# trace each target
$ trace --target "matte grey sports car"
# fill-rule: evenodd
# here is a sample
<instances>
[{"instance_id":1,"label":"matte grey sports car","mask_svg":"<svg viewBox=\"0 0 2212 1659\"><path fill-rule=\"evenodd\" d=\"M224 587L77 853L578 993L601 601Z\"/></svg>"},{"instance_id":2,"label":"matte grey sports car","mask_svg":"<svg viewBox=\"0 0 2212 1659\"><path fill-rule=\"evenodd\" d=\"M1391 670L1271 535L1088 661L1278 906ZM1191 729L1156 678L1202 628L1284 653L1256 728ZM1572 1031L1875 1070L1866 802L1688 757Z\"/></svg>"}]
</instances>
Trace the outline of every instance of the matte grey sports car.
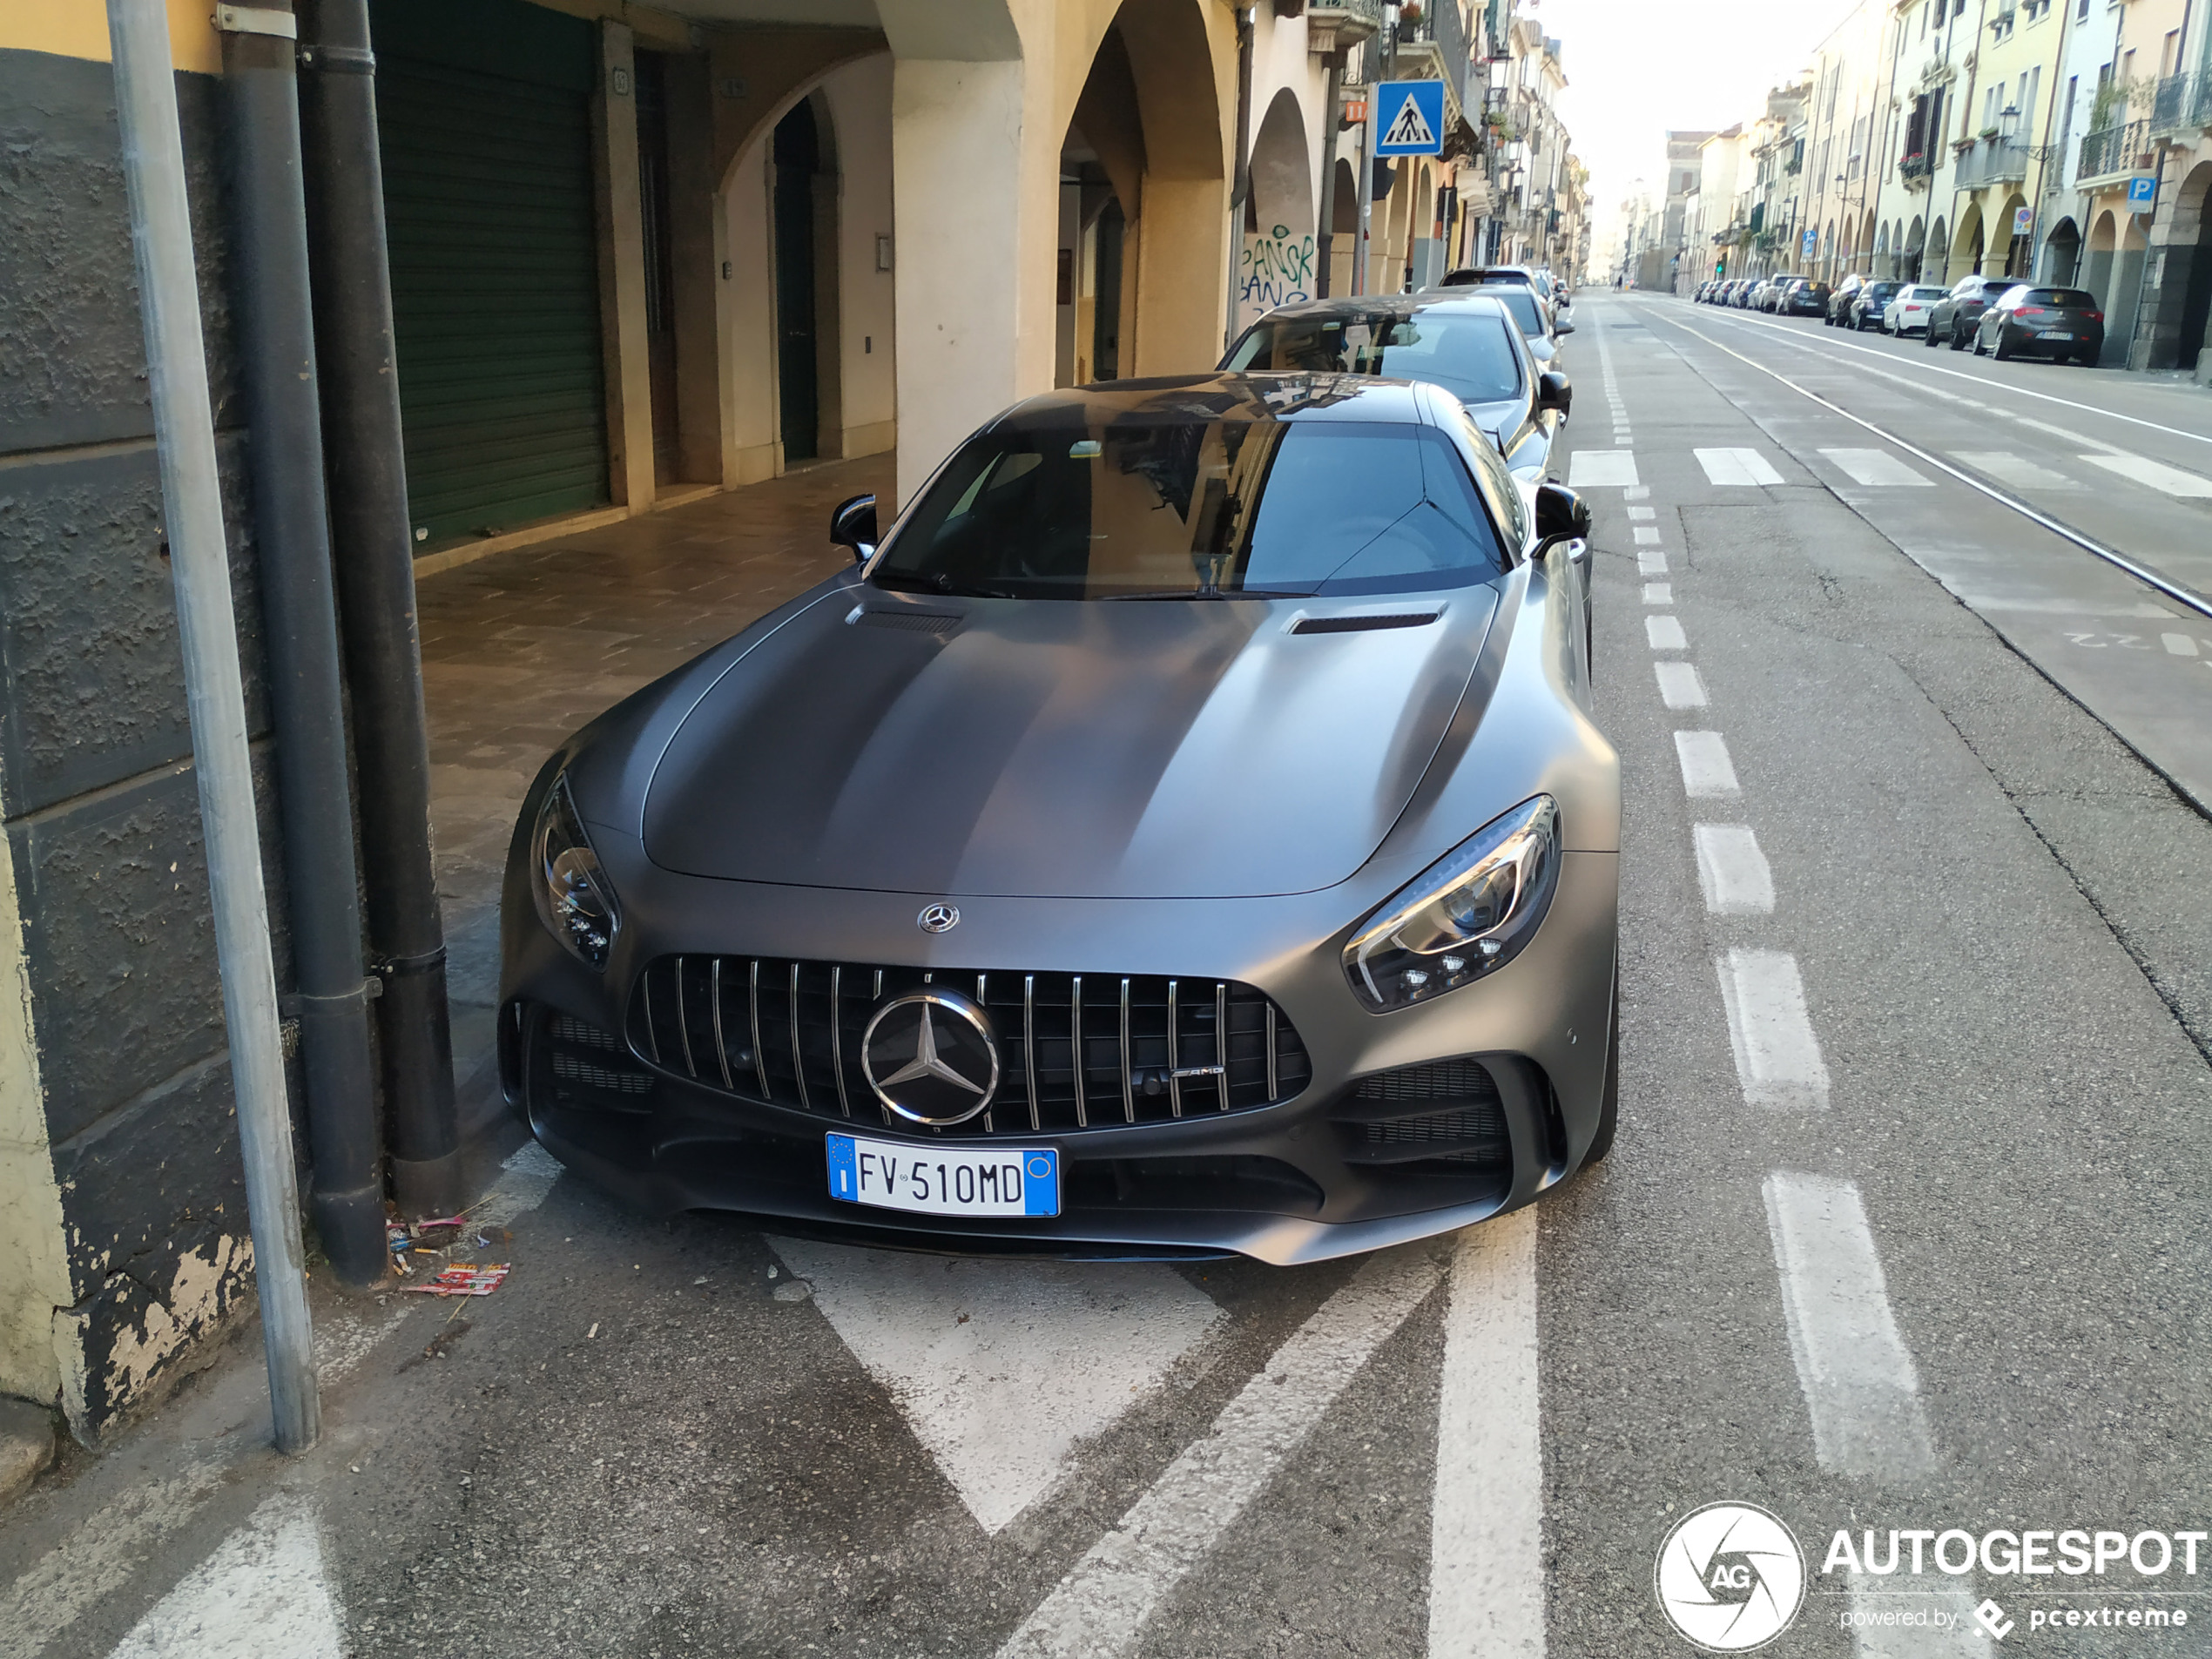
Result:
<instances>
[{"instance_id":1,"label":"matte grey sports car","mask_svg":"<svg viewBox=\"0 0 2212 1659\"><path fill-rule=\"evenodd\" d=\"M1062 390L1019 404L959 447L878 543L872 498L845 503L832 527L859 563L600 717L554 755L525 801L504 885L501 1063L509 1100L563 1162L649 1209L737 1211L784 1230L945 1250L1315 1260L1458 1227L1524 1203L1608 1149L1614 1121L1618 761L1590 718L1586 508L1556 485L1524 490L1458 401L1437 387L1350 374L1229 374Z\"/></svg>"}]
</instances>

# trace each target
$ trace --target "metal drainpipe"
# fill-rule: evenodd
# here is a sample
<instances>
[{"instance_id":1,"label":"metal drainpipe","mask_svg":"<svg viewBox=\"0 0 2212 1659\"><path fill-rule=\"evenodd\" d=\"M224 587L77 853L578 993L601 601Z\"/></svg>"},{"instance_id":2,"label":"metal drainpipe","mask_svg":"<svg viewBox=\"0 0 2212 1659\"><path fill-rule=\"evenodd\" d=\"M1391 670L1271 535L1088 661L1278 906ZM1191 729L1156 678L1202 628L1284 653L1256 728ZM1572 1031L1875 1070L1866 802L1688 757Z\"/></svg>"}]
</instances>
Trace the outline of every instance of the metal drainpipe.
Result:
<instances>
[{"instance_id":1,"label":"metal drainpipe","mask_svg":"<svg viewBox=\"0 0 2212 1659\"><path fill-rule=\"evenodd\" d=\"M297 92L289 14L267 9L246 14L265 29L282 18L285 34L223 28L224 90L231 144L231 204L252 461L251 473L278 788L313 1175L312 1209L324 1247L341 1279L355 1285L376 1282L387 1270L381 1143L374 1092L353 818L322 464L300 166Z\"/></svg>"},{"instance_id":2,"label":"metal drainpipe","mask_svg":"<svg viewBox=\"0 0 2212 1659\"><path fill-rule=\"evenodd\" d=\"M428 743L404 465L367 0L302 0L303 126L316 337L327 428L327 484L354 729L369 942L384 988L376 1020L394 1191L402 1208L419 1215L448 1213L462 1201L442 927L432 860Z\"/></svg>"},{"instance_id":3,"label":"metal drainpipe","mask_svg":"<svg viewBox=\"0 0 2212 1659\"><path fill-rule=\"evenodd\" d=\"M284 1070L252 771L168 24L163 0L107 0L118 118L176 604L226 1031L277 1448L290 1454L311 1448L320 1431L310 1315L305 1288L292 1127Z\"/></svg>"},{"instance_id":4,"label":"metal drainpipe","mask_svg":"<svg viewBox=\"0 0 2212 1659\"><path fill-rule=\"evenodd\" d=\"M1230 204L1231 239L1224 341L1224 351L1237 339L1239 283L1244 217L1250 190L1249 132L1254 29L1254 6L1246 4L1237 7L1236 22L1238 48L1238 102L1231 198Z\"/></svg>"}]
</instances>

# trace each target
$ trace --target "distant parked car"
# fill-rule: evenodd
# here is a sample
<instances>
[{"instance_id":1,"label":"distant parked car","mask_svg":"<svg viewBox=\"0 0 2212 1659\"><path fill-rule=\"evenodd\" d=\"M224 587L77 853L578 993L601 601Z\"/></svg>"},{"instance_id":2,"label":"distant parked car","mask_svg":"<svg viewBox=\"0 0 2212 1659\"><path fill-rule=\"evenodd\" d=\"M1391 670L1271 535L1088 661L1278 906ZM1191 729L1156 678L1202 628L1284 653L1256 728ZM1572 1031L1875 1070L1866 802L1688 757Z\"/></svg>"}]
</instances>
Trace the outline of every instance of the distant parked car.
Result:
<instances>
[{"instance_id":1,"label":"distant parked car","mask_svg":"<svg viewBox=\"0 0 2212 1659\"><path fill-rule=\"evenodd\" d=\"M1988 348L2000 361L2023 353L2047 355L2060 362L2070 358L2085 366L2095 366L2102 350L2105 322L2095 296L2087 290L2022 286L2013 287L1982 311L1973 342L1976 355Z\"/></svg>"},{"instance_id":2,"label":"distant parked car","mask_svg":"<svg viewBox=\"0 0 2212 1659\"><path fill-rule=\"evenodd\" d=\"M1928 319L1935 305L1947 292L1939 287L1909 283L1893 295L1884 310L1880 331L1900 338L1910 334L1928 334Z\"/></svg>"},{"instance_id":3,"label":"distant parked car","mask_svg":"<svg viewBox=\"0 0 2212 1659\"><path fill-rule=\"evenodd\" d=\"M1747 308L1763 312L1768 310L1777 285L1777 279L1772 276L1757 281L1747 300Z\"/></svg>"},{"instance_id":4,"label":"distant parked car","mask_svg":"<svg viewBox=\"0 0 2212 1659\"><path fill-rule=\"evenodd\" d=\"M1856 331L1879 327L1886 304L1907 285L1899 281L1881 280L1865 283L1854 297L1845 318L1846 324Z\"/></svg>"},{"instance_id":5,"label":"distant parked car","mask_svg":"<svg viewBox=\"0 0 2212 1659\"><path fill-rule=\"evenodd\" d=\"M1809 279L1798 279L1784 291L1776 307L1782 314L1824 317L1831 293L1829 285Z\"/></svg>"},{"instance_id":6,"label":"distant parked car","mask_svg":"<svg viewBox=\"0 0 2212 1659\"><path fill-rule=\"evenodd\" d=\"M1932 347L1939 339L1947 341L1953 350L1963 350L1973 338L1983 312L2013 286L2016 280L2000 276L1968 275L1959 280L1933 309L1930 316L1928 341Z\"/></svg>"},{"instance_id":7,"label":"distant parked car","mask_svg":"<svg viewBox=\"0 0 2212 1659\"><path fill-rule=\"evenodd\" d=\"M1847 320L1850 307L1868 280L1864 273L1855 273L1847 276L1833 288L1826 320L1830 326L1844 326Z\"/></svg>"},{"instance_id":8,"label":"distant parked car","mask_svg":"<svg viewBox=\"0 0 2212 1659\"><path fill-rule=\"evenodd\" d=\"M1738 283L1729 302L1735 309L1752 309L1753 296L1763 282L1764 279L1746 279Z\"/></svg>"}]
</instances>

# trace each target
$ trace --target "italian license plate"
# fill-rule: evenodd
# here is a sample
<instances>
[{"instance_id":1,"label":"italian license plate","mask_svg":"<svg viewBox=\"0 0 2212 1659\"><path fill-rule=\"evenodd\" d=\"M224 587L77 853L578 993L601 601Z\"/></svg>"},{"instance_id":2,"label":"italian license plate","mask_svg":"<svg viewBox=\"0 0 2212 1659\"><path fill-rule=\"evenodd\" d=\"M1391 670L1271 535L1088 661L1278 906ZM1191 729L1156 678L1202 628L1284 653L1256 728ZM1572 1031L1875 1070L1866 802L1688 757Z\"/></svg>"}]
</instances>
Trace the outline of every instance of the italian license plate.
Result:
<instances>
[{"instance_id":1,"label":"italian license plate","mask_svg":"<svg viewBox=\"0 0 2212 1659\"><path fill-rule=\"evenodd\" d=\"M2039 331L2038 338L2042 340L2059 341L2070 341L2073 337L2072 332L2064 330L2047 330Z\"/></svg>"},{"instance_id":2,"label":"italian license plate","mask_svg":"<svg viewBox=\"0 0 2212 1659\"><path fill-rule=\"evenodd\" d=\"M963 1217L1055 1217L1061 1212L1057 1151L1046 1148L916 1145L833 1133L826 1136L829 1195L840 1201L912 1212Z\"/></svg>"}]
</instances>

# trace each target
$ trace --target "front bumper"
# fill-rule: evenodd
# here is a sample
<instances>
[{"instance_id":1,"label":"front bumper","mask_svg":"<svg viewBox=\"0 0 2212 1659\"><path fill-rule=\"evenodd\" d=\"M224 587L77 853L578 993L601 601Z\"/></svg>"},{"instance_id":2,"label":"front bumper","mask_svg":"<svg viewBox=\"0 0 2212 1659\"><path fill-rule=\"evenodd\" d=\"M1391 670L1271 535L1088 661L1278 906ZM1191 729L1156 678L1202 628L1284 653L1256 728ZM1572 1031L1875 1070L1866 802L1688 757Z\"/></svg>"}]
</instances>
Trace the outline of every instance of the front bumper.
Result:
<instances>
[{"instance_id":1,"label":"front bumper","mask_svg":"<svg viewBox=\"0 0 2212 1659\"><path fill-rule=\"evenodd\" d=\"M542 1143L597 1184L651 1212L718 1210L821 1236L951 1251L1137 1257L1237 1253L1281 1265L1352 1254L1455 1229L1525 1204L1579 1167L1596 1130L1605 1089L1616 942L1617 854L1568 852L1546 921L1514 961L1486 979L1434 1001L1379 1017L1356 1003L1339 967L1340 894L1238 900L1078 901L961 898L959 931L932 940L914 934L913 914L934 895L792 889L644 873L618 846L601 845L619 894L651 894L651 914L626 904L621 939L604 976L572 959L539 927L528 894L510 877L501 1025L502 1072L509 1099ZM824 1136L839 1128L923 1146L930 1132L888 1129L871 1107L842 1119L697 1084L619 1044L649 1084L616 1109L563 1096L550 1078L546 1022L558 1014L607 1034L627 1032L629 990L644 964L672 953L753 953L881 961L885 939L907 939L912 965L941 970L1173 974L1238 981L1264 991L1299 1033L1313 1070L1304 1090L1277 1105L1160 1122L991 1136L995 1144L1055 1147L1064 1171L1062 1215L1018 1222L938 1217L843 1204L829 1197ZM1456 1170L1377 1162L1359 1123L1360 1079L1470 1056L1491 1078L1505 1143L1496 1159Z\"/></svg>"}]
</instances>

